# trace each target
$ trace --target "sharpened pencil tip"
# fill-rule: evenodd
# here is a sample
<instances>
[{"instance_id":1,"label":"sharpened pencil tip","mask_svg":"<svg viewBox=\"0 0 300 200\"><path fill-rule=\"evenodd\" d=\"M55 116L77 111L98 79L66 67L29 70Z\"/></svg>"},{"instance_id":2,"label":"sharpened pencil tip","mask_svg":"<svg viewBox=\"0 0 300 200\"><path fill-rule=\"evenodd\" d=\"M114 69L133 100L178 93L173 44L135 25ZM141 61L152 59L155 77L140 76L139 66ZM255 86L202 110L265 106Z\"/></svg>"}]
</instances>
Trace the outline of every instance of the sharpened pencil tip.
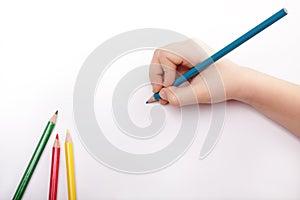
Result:
<instances>
[{"instance_id":1,"label":"sharpened pencil tip","mask_svg":"<svg viewBox=\"0 0 300 200\"><path fill-rule=\"evenodd\" d=\"M147 102L146 100L146 104L148 104L158 101L153 97L155 96L151 96L148 100Z\"/></svg>"},{"instance_id":2,"label":"sharpened pencil tip","mask_svg":"<svg viewBox=\"0 0 300 200\"><path fill-rule=\"evenodd\" d=\"M58 110L54 113L57 115L58 114Z\"/></svg>"},{"instance_id":3,"label":"sharpened pencil tip","mask_svg":"<svg viewBox=\"0 0 300 200\"><path fill-rule=\"evenodd\" d=\"M56 138L58 141L59 137L58 134L56 134Z\"/></svg>"},{"instance_id":4,"label":"sharpened pencil tip","mask_svg":"<svg viewBox=\"0 0 300 200\"><path fill-rule=\"evenodd\" d=\"M69 129L66 130L66 135L65 142L72 142L70 134Z\"/></svg>"}]
</instances>

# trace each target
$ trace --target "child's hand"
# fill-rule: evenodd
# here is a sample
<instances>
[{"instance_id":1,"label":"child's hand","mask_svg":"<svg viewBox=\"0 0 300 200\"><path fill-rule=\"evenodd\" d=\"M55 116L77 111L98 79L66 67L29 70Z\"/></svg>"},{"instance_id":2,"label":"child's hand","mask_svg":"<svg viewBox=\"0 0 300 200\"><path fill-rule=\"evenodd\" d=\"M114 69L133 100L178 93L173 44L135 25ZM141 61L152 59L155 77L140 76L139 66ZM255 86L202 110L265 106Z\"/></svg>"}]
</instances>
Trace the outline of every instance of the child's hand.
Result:
<instances>
[{"instance_id":1,"label":"child's hand","mask_svg":"<svg viewBox=\"0 0 300 200\"><path fill-rule=\"evenodd\" d=\"M264 114L268 117L286 128L299 137L300 137L300 86L278 79L248 68L242 67L226 59L222 58L189 81L190 85L178 87L171 86L178 75L183 73L213 54L212 50L202 43L188 40L183 42L175 43L159 49L155 51L150 68L150 79L154 93L159 92L162 99L159 100L161 104L165 104L170 103L171 105L178 106L200 103L214 103L224 101L231 99L243 102L252 106Z\"/></svg>"},{"instance_id":2,"label":"child's hand","mask_svg":"<svg viewBox=\"0 0 300 200\"><path fill-rule=\"evenodd\" d=\"M191 83L187 86L181 87L173 87L172 85L177 77L213 54L213 51L208 46L201 42L192 40L187 40L187 41L171 44L156 50L153 56L150 69L150 81L151 81L154 93L159 92L161 98L159 103L164 104L169 103L176 106L200 103L213 103L235 98L234 97L235 87L239 81L239 77L236 72L240 70L237 65L226 59L222 59L209 67L189 81Z\"/></svg>"}]
</instances>

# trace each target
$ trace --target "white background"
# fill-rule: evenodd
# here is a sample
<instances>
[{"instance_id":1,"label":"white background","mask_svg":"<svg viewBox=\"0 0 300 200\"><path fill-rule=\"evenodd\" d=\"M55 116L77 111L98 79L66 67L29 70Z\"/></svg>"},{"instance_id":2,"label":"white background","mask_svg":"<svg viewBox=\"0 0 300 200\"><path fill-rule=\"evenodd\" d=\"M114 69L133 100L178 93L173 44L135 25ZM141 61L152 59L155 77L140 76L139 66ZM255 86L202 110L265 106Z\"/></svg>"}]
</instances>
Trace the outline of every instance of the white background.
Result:
<instances>
[{"instance_id":1,"label":"white background","mask_svg":"<svg viewBox=\"0 0 300 200\"><path fill-rule=\"evenodd\" d=\"M297 1L281 1L277 0L259 1L223 1L219 0L195 1L163 1L159 0L143 1L53 1L46 3L39 1L1 1L0 6L0 87L1 94L0 107L0 199L11 199L44 128L51 115L58 109L59 113L58 122L24 195L24 199L46 199L48 195L51 151L55 133L59 133L62 145L65 136L64 132L66 128L70 129L74 144L76 178L78 199L231 199L300 199L300 141L284 129L248 106L237 102L228 103L225 123L222 137L213 152L204 160L197 160L203 139L203 134L199 136L186 154L178 162L162 171L145 175L130 175L117 172L105 167L93 159L80 142L73 118L72 105L72 98L75 80L82 64L89 54L100 44L114 35L137 28L161 28L173 30L192 37L198 37L214 48L219 49L283 7L287 8L290 14L259 35L231 53L227 57L238 63L295 83L300 84L298 59L300 7ZM67 199L64 151L63 147L61 154L58 199ZM209 125L210 114L208 106L200 106L203 110L201 127L204 131ZM145 55L145 60L139 64L148 64L150 54ZM174 113L174 108L167 106L165 111ZM134 106L130 106L132 117L135 113ZM145 106L139 106L138 109L150 109Z\"/></svg>"}]
</instances>

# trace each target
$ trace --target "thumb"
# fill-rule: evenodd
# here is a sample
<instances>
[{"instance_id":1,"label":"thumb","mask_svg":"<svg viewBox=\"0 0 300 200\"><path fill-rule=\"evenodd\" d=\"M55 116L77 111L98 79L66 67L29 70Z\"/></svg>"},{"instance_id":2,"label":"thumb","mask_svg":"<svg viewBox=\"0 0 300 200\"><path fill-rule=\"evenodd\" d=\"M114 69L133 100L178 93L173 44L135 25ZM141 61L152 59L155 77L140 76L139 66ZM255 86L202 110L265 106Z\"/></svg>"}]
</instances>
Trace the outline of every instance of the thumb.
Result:
<instances>
[{"instance_id":1,"label":"thumb","mask_svg":"<svg viewBox=\"0 0 300 200\"><path fill-rule=\"evenodd\" d=\"M185 87L176 87L172 86L165 88L161 89L161 90L159 93L160 97L165 100L168 101L171 105L176 106L181 106L193 104L197 104L198 103L197 94L193 86L189 85Z\"/></svg>"}]
</instances>

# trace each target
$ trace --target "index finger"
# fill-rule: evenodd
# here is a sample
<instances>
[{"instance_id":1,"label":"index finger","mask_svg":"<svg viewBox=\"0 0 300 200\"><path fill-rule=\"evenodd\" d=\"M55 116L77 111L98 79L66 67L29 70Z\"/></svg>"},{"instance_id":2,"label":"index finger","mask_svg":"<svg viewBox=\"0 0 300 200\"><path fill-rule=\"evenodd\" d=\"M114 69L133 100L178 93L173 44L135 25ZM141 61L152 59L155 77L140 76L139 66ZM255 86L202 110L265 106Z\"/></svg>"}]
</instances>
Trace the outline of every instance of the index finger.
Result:
<instances>
[{"instance_id":1,"label":"index finger","mask_svg":"<svg viewBox=\"0 0 300 200\"><path fill-rule=\"evenodd\" d=\"M163 81L163 70L161 66L161 64L159 60L159 52L160 50L156 49L153 55L153 57L150 66L149 75L150 81L152 85L153 93L156 93L160 91L163 86L162 87Z\"/></svg>"}]
</instances>

